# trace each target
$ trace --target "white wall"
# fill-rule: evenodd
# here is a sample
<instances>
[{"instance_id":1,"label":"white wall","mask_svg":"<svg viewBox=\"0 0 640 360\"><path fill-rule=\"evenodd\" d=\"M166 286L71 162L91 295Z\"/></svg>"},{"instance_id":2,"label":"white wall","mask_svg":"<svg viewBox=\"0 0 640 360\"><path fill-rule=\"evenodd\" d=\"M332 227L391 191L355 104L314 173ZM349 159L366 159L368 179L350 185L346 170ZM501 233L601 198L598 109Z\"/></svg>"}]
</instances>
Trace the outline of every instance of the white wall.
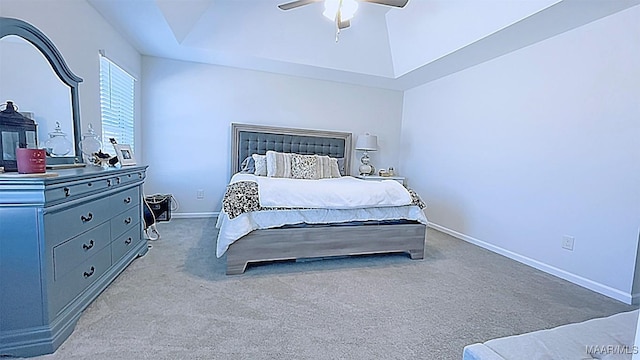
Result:
<instances>
[{"instance_id":1,"label":"white wall","mask_svg":"<svg viewBox=\"0 0 640 360\"><path fill-rule=\"evenodd\" d=\"M181 206L176 213L191 214L210 214L220 210L222 197L230 176L230 136L231 122L352 132L355 136L367 132L378 135L380 151L371 153L372 162L377 167L397 166L402 110L402 92L370 88L241 69L148 57L143 57L143 161L151 166L145 188L147 193L172 193ZM197 201L196 194L198 189L204 190L205 198ZM353 162L355 170L361 154L354 152Z\"/></svg>"},{"instance_id":2,"label":"white wall","mask_svg":"<svg viewBox=\"0 0 640 360\"><path fill-rule=\"evenodd\" d=\"M427 215L436 226L476 243L623 301L630 301L635 265L640 219L640 81L640 43L639 39L640 5L555 37L406 92L402 130L401 164L412 185L428 203ZM575 249L570 251L560 248L563 235L575 236Z\"/></svg>"},{"instance_id":3,"label":"white wall","mask_svg":"<svg viewBox=\"0 0 640 360\"><path fill-rule=\"evenodd\" d=\"M58 48L72 72L84 80L79 85L80 112L83 132L88 128L88 124L92 123L96 132L101 133L99 85L99 59L98 50L103 49L107 56L138 78L141 73L141 56L133 47L84 0L65 0L61 1L39 0L0 0L0 16L17 18L32 24L44 33ZM140 100L136 104L136 150L140 148ZM32 77L28 67L22 73L25 81L38 85L38 79ZM3 94L10 93L7 84L3 83ZM47 117L43 112L37 112L35 116ZM136 87L136 92L140 94L140 83ZM114 154L113 149L105 149L105 151Z\"/></svg>"}]
</instances>

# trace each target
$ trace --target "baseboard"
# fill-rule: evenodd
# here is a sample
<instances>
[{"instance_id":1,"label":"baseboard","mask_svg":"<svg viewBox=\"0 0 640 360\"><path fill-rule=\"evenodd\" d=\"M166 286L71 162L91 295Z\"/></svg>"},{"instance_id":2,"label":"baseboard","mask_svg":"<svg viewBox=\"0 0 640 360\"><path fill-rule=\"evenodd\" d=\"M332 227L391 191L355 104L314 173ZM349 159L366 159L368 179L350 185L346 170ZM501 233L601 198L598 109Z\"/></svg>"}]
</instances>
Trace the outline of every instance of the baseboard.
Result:
<instances>
[{"instance_id":1,"label":"baseboard","mask_svg":"<svg viewBox=\"0 0 640 360\"><path fill-rule=\"evenodd\" d=\"M640 294L632 294L621 291L572 273L508 250L480 240L434 223L429 223L429 227L447 234L459 239L473 244L488 250L542 271L601 294L628 304L637 303L640 301Z\"/></svg>"},{"instance_id":2,"label":"baseboard","mask_svg":"<svg viewBox=\"0 0 640 360\"><path fill-rule=\"evenodd\" d=\"M173 218L214 218L218 217L219 213L220 212L210 212L188 213L180 213L182 212L175 213L175 212L171 214L172 219Z\"/></svg>"}]
</instances>

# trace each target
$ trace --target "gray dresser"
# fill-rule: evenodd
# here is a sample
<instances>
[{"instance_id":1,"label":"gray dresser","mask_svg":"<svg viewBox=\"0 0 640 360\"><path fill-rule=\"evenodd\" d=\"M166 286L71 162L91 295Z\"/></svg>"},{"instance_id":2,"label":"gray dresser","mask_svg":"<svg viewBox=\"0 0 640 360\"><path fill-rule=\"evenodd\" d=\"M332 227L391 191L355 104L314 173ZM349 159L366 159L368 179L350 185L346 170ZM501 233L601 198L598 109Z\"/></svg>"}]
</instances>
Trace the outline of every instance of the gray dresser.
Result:
<instances>
[{"instance_id":1,"label":"gray dresser","mask_svg":"<svg viewBox=\"0 0 640 360\"><path fill-rule=\"evenodd\" d=\"M71 333L82 311L137 257L146 253L147 245L143 236L142 205L142 185L145 178L146 166L132 166L105 170L95 167L60 170L53 170L59 176L43 178L20 177L9 174L0 174L0 355L31 356L54 352Z\"/></svg>"}]
</instances>

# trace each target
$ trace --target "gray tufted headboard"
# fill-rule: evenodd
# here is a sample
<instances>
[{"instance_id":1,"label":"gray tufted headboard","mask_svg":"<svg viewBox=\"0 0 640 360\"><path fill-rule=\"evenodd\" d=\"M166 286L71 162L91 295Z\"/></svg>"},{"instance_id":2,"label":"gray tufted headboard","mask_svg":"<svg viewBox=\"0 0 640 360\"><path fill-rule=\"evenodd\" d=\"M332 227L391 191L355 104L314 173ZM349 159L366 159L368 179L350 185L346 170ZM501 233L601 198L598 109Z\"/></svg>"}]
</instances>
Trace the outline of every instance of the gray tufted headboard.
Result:
<instances>
[{"instance_id":1,"label":"gray tufted headboard","mask_svg":"<svg viewBox=\"0 0 640 360\"><path fill-rule=\"evenodd\" d=\"M253 154L264 154L269 150L281 152L290 152L302 154L309 154L326 155L337 158L344 158L345 175L350 175L351 149L352 134L345 132L300 129L232 123L232 162L231 175L237 173L243 160Z\"/></svg>"}]
</instances>

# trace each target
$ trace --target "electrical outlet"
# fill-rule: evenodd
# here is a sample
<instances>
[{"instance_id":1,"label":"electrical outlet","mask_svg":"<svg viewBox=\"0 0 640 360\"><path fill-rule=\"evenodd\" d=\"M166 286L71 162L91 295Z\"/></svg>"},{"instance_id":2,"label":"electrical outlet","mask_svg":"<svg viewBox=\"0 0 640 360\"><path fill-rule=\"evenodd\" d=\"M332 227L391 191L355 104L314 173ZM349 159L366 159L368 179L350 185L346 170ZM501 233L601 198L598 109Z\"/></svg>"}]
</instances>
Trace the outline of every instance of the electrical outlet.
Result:
<instances>
[{"instance_id":1,"label":"electrical outlet","mask_svg":"<svg viewBox=\"0 0 640 360\"><path fill-rule=\"evenodd\" d=\"M204 190L202 189L198 189L196 193L196 199L204 199Z\"/></svg>"},{"instance_id":2,"label":"electrical outlet","mask_svg":"<svg viewBox=\"0 0 640 360\"><path fill-rule=\"evenodd\" d=\"M572 251L573 251L574 247L575 238L571 236L565 235L564 235L562 239L562 248Z\"/></svg>"}]
</instances>

